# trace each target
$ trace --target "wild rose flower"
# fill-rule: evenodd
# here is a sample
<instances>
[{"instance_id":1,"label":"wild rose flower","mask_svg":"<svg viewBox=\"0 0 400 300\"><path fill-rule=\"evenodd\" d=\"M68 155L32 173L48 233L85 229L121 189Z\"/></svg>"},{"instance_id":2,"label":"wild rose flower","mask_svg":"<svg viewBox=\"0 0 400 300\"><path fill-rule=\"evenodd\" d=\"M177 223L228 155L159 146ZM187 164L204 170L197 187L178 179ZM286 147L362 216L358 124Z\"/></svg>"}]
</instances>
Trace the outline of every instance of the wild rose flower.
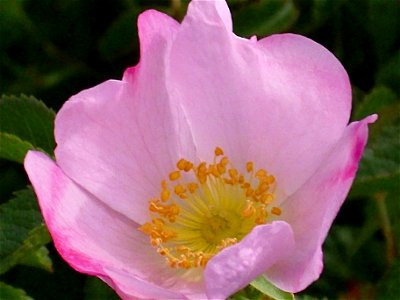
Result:
<instances>
[{"instance_id":1,"label":"wild rose flower","mask_svg":"<svg viewBox=\"0 0 400 300\"><path fill-rule=\"evenodd\" d=\"M75 270L99 277L115 289L122 298L193 299L218 299L227 297L261 275L283 290L294 292L301 291L319 277L323 266L321 246L334 219L349 190L367 139L367 124L375 121L376 115L348 125L351 106L351 88L347 74L335 57L320 45L304 37L291 34L274 35L260 40L240 38L233 34L230 12L224 1L195 1L190 4L187 15L181 24L160 12L149 10L140 15L138 23L141 48L141 60L137 66L127 69L121 81L111 80L73 96L62 108L56 117L55 132L57 147L55 151L56 163L40 152L30 151L25 159L25 167L36 192L47 225L60 254Z\"/></svg>"}]
</instances>

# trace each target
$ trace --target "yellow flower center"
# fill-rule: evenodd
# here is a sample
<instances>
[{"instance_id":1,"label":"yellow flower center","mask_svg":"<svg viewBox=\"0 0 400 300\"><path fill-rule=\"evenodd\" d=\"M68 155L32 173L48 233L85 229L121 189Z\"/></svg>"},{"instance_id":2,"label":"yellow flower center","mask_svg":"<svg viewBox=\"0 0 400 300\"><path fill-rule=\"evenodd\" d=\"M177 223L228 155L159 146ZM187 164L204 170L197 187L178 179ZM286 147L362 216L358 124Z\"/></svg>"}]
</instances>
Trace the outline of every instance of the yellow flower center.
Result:
<instances>
[{"instance_id":1,"label":"yellow flower center","mask_svg":"<svg viewBox=\"0 0 400 300\"><path fill-rule=\"evenodd\" d=\"M159 254L165 257L170 267L186 269L200 267L204 267L213 256L224 248L237 243L257 225L266 223L267 217L269 213L280 215L282 210L277 207L268 208L274 200L275 178L264 169L255 170L253 161L245 163L243 175L233 166L221 148L217 147L215 151L215 156L212 163L201 162L198 166L189 161L182 159L177 162L177 169L171 172L168 179L161 182L161 191L159 197L148 202L151 217L151 221L145 223L139 229L150 237L151 245L156 248Z\"/></svg>"}]
</instances>

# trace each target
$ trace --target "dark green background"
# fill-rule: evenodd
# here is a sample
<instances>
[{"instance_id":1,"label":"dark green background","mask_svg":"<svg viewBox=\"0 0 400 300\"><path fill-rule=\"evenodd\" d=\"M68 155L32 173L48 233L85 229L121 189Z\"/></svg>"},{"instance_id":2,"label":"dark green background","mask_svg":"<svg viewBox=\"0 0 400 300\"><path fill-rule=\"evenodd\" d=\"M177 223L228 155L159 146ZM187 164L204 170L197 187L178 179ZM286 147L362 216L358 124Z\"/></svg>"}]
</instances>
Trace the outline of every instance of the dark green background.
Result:
<instances>
[{"instance_id":1,"label":"dark green background","mask_svg":"<svg viewBox=\"0 0 400 300\"><path fill-rule=\"evenodd\" d=\"M340 59L350 76L354 91L353 119L358 119L376 111L381 117L372 127L370 141L361 164L357 180L348 199L339 214L324 246L325 268L321 279L299 295L299 299L395 299L400 297L400 265L399 261L400 209L399 189L400 175L399 106L400 84L400 2L396 0L268 0L262 1L237 0L229 2L233 16L235 34L248 37L254 34L260 37L279 32L293 32L305 35L324 45ZM187 2L116 0L99 1L95 0L0 0L0 95L15 95L21 100L17 106L28 102L19 94L34 95L55 111L73 94L111 78L120 79L126 67L134 65L138 62L138 42L136 20L139 13L147 8L156 8L180 20L185 13ZM99 281L74 272L59 258L51 243L47 246L52 264L50 269L28 266L19 257L16 266L1 275L1 281L24 290L33 299L112 299L114 293ZM26 188L28 181L20 163L0 155L0 195L2 203L0 209L0 241L6 240L10 222L6 216L11 214L7 202L12 198L33 199L32 195L15 196L12 192ZM12 101L3 97L0 114L0 131L17 136L31 142L31 138L18 134L19 120L4 121L8 109L4 103ZM20 200L32 216L31 226L37 226L41 221L35 202ZM260 297L251 287L236 295L235 299L252 299ZM8 294L0 285L0 299L14 299L16 294ZM0 245L0 259L6 259L7 246L5 242ZM19 217L24 218L23 210L18 207ZM47 134L52 131L37 128Z\"/></svg>"}]
</instances>

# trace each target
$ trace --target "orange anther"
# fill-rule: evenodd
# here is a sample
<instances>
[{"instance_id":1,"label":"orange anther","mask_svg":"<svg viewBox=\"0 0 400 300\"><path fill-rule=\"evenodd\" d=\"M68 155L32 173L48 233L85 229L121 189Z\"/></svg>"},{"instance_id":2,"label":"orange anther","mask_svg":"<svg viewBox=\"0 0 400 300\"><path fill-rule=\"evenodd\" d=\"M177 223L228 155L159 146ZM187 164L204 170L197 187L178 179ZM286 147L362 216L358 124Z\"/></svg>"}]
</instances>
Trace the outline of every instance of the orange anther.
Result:
<instances>
[{"instance_id":1,"label":"orange anther","mask_svg":"<svg viewBox=\"0 0 400 300\"><path fill-rule=\"evenodd\" d=\"M277 207L273 207L271 210L271 213L278 216L281 215L282 211L281 209Z\"/></svg>"},{"instance_id":2,"label":"orange anther","mask_svg":"<svg viewBox=\"0 0 400 300\"><path fill-rule=\"evenodd\" d=\"M181 195L180 194L185 192L187 190L180 184L179 184L175 186L174 191L177 195Z\"/></svg>"},{"instance_id":3,"label":"orange anther","mask_svg":"<svg viewBox=\"0 0 400 300\"><path fill-rule=\"evenodd\" d=\"M179 179L181 176L180 171L174 171L169 174L169 179L172 181Z\"/></svg>"},{"instance_id":4,"label":"orange anther","mask_svg":"<svg viewBox=\"0 0 400 300\"><path fill-rule=\"evenodd\" d=\"M261 194L260 202L264 204L269 204L273 202L274 198L273 194L263 194L262 196Z\"/></svg>"},{"instance_id":5,"label":"orange anther","mask_svg":"<svg viewBox=\"0 0 400 300\"><path fill-rule=\"evenodd\" d=\"M187 161L185 166L184 171L186 172L190 171L193 167L193 163Z\"/></svg>"},{"instance_id":6,"label":"orange anther","mask_svg":"<svg viewBox=\"0 0 400 300\"><path fill-rule=\"evenodd\" d=\"M267 183L271 184L275 182L275 177L271 175L267 176L266 179Z\"/></svg>"},{"instance_id":7,"label":"orange anther","mask_svg":"<svg viewBox=\"0 0 400 300\"><path fill-rule=\"evenodd\" d=\"M192 182L190 183L188 183L187 187L190 192L190 193L194 193L198 187L198 185L196 183Z\"/></svg>"},{"instance_id":8,"label":"orange anther","mask_svg":"<svg viewBox=\"0 0 400 300\"><path fill-rule=\"evenodd\" d=\"M227 158L226 156L224 157L220 160L220 164L225 167L229 162L228 156Z\"/></svg>"},{"instance_id":9,"label":"orange anther","mask_svg":"<svg viewBox=\"0 0 400 300\"><path fill-rule=\"evenodd\" d=\"M170 191L167 189L163 189L161 193L161 197L160 197L163 202L165 202L169 199L170 195Z\"/></svg>"},{"instance_id":10,"label":"orange anther","mask_svg":"<svg viewBox=\"0 0 400 300\"><path fill-rule=\"evenodd\" d=\"M228 174L229 172L230 177L233 179L237 177L238 175L238 171L235 169L229 169Z\"/></svg>"},{"instance_id":11,"label":"orange anther","mask_svg":"<svg viewBox=\"0 0 400 300\"><path fill-rule=\"evenodd\" d=\"M226 172L226 167L223 165L219 163L219 164L216 165L218 172L218 173L222 175L223 174Z\"/></svg>"},{"instance_id":12,"label":"orange anther","mask_svg":"<svg viewBox=\"0 0 400 300\"><path fill-rule=\"evenodd\" d=\"M176 165L179 170L184 170L186 166L187 162L185 159L180 159L177 164L178 165Z\"/></svg>"},{"instance_id":13,"label":"orange anther","mask_svg":"<svg viewBox=\"0 0 400 300\"><path fill-rule=\"evenodd\" d=\"M162 179L161 184L162 189L166 189L167 188L167 184L166 180L163 180Z\"/></svg>"},{"instance_id":14,"label":"orange anther","mask_svg":"<svg viewBox=\"0 0 400 300\"><path fill-rule=\"evenodd\" d=\"M263 177L267 175L267 172L263 169L261 169L257 171L255 175L257 177Z\"/></svg>"},{"instance_id":15,"label":"orange anther","mask_svg":"<svg viewBox=\"0 0 400 300\"><path fill-rule=\"evenodd\" d=\"M215 155L218 156L223 155L224 154L223 150L219 147L216 147L215 151Z\"/></svg>"}]
</instances>

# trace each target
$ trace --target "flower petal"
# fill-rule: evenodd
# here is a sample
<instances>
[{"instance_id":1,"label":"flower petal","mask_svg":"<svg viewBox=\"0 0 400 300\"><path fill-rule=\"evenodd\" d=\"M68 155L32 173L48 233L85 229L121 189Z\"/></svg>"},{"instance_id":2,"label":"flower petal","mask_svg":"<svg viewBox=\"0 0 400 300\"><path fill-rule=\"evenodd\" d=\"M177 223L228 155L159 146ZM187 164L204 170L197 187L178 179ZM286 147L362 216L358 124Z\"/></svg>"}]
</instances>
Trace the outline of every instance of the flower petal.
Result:
<instances>
[{"instance_id":1,"label":"flower petal","mask_svg":"<svg viewBox=\"0 0 400 300\"><path fill-rule=\"evenodd\" d=\"M279 259L286 256L292 249L294 245L293 234L289 224L281 221L277 221L270 224L257 226L240 242L223 250L209 261L205 269L205 281L207 296L211 299L224 299L238 290L244 287L257 277L263 273Z\"/></svg>"},{"instance_id":2,"label":"flower petal","mask_svg":"<svg viewBox=\"0 0 400 300\"><path fill-rule=\"evenodd\" d=\"M181 293L174 293L160 286L173 275L165 266L165 260L152 249L148 241L148 237L137 230L137 224L103 204L71 181L56 164L43 153L31 151L27 155L25 161L25 168L37 194L43 215L56 247L63 258L77 271L100 277L111 285L117 290L135 297L143 298L165 298L174 295L178 298L182 298ZM126 285L129 277L130 282L129 289Z\"/></svg>"},{"instance_id":3,"label":"flower petal","mask_svg":"<svg viewBox=\"0 0 400 300\"><path fill-rule=\"evenodd\" d=\"M296 245L295 250L288 258L277 263L266 273L268 278L281 289L291 292L297 292L302 290L319 277L323 267L321 246L333 221L340 207L344 201L354 179L360 158L367 141L368 131L368 124L376 120L377 116L373 115L359 122L351 123L340 140L331 152L328 158L308 181L294 194L283 203L282 208L283 212L281 217L291 225L294 232Z\"/></svg>"},{"instance_id":4,"label":"flower petal","mask_svg":"<svg viewBox=\"0 0 400 300\"><path fill-rule=\"evenodd\" d=\"M141 224L148 219L148 199L158 196L161 180L167 176L180 157L193 156L194 148L191 135L179 106L171 101L165 87L164 60L166 50L177 28L177 23L165 15L154 11L148 11L139 16L139 25L142 53L140 64L134 68L128 69L124 75L124 81L111 80L73 96L62 108L56 118L55 133L58 146L55 151L57 163L67 175L109 206Z\"/></svg>"},{"instance_id":5,"label":"flower petal","mask_svg":"<svg viewBox=\"0 0 400 300\"><path fill-rule=\"evenodd\" d=\"M203 22L210 22L211 25L214 20L216 26L223 24L227 31L232 31L232 27L233 27L231 14L228 6L226 1L213 1L195 0L190 3L193 3L189 5L186 18L190 19L194 15L196 19L203 18ZM194 20L195 23L199 20Z\"/></svg>"},{"instance_id":6,"label":"flower petal","mask_svg":"<svg viewBox=\"0 0 400 300\"><path fill-rule=\"evenodd\" d=\"M289 194L297 190L317 168L325 156L342 135L349 118L351 102L351 90L347 74L339 62L330 52L320 45L304 37L288 34L272 36L257 42L237 37L227 29L223 20L216 12L218 1L210 1L205 4L193 1L171 48L171 63L169 71L170 89L181 103L191 128L200 157L205 160L211 160L213 148L220 145L234 162L242 163L252 159L258 167L265 168L275 175L280 189Z\"/></svg>"},{"instance_id":7,"label":"flower petal","mask_svg":"<svg viewBox=\"0 0 400 300\"><path fill-rule=\"evenodd\" d=\"M166 289L154 284L148 282L138 277L134 277L130 274L121 270L117 270L105 267L105 273L109 276L102 280L109 284L119 295L123 299L130 299L134 300L141 299L172 299L176 300L183 299L188 299L180 293L176 293Z\"/></svg>"}]
</instances>

